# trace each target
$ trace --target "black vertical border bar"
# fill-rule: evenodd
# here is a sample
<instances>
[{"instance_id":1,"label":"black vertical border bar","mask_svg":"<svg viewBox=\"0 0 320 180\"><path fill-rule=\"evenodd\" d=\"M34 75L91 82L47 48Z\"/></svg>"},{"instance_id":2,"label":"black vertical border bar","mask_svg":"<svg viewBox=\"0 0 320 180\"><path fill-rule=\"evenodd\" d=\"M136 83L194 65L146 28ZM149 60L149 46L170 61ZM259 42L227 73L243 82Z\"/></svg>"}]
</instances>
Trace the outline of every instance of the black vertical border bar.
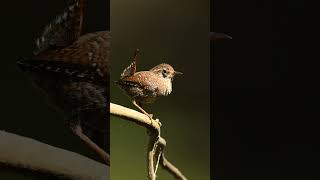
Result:
<instances>
[{"instance_id":1,"label":"black vertical border bar","mask_svg":"<svg viewBox=\"0 0 320 180\"><path fill-rule=\"evenodd\" d=\"M109 128L109 135L108 133L109 137L108 137L109 139L109 149L107 151L109 154L110 156L111 152L110 153L111 146L111 142L110 137L111 139L110 132L111 132L110 127L111 127L110 122L110 92L111 92L110 87L110 75L109 78L109 82L108 86L109 90L108 92L109 92L107 99L107 112L109 109L109 112L107 114L107 123L110 123L107 125ZM106 20L107 22L107 27L106 27L108 31L112 30L110 28L110 12L111 14L110 5L110 0L104 0L107 1L106 4L107 7L106 8L107 16L106 14L107 18ZM110 65L111 63L111 57L110 55L109 64ZM111 49L111 53L112 55L112 51ZM110 177L110 173L108 176ZM110 66L108 67L110 68ZM110 71L110 69L108 70Z\"/></svg>"}]
</instances>

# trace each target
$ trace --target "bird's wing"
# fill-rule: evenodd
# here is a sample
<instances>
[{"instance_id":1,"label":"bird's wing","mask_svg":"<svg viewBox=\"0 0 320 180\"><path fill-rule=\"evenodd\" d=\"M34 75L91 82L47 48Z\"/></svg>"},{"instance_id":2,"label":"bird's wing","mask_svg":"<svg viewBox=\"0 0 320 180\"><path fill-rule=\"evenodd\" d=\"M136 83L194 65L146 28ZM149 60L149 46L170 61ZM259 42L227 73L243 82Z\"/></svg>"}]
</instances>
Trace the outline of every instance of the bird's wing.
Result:
<instances>
[{"instance_id":1,"label":"bird's wing","mask_svg":"<svg viewBox=\"0 0 320 180\"><path fill-rule=\"evenodd\" d=\"M140 86L142 85L137 82L131 81L129 80L121 79L115 82L115 83L123 87L142 87Z\"/></svg>"},{"instance_id":2,"label":"bird's wing","mask_svg":"<svg viewBox=\"0 0 320 180\"><path fill-rule=\"evenodd\" d=\"M71 0L71 1L66 9L44 28L44 30L41 35L36 41L37 48L34 52L35 55L45 50L52 48L60 48L69 45L78 39L80 36L83 22L84 0Z\"/></svg>"},{"instance_id":3,"label":"bird's wing","mask_svg":"<svg viewBox=\"0 0 320 180\"><path fill-rule=\"evenodd\" d=\"M64 62L57 61L53 61L31 60L24 60L22 61L18 61L17 64L22 70L28 72L33 73L37 73L38 75L37 76L49 75L52 77L58 78L60 77L66 80L70 80L93 81L105 81L107 80L101 78L95 71L95 69L81 65L72 64Z\"/></svg>"},{"instance_id":4,"label":"bird's wing","mask_svg":"<svg viewBox=\"0 0 320 180\"><path fill-rule=\"evenodd\" d=\"M155 87L147 84L141 84L139 80L137 82L137 78L147 77L149 82L153 82L157 80L152 78L154 77L147 74L151 72L147 71L141 71L139 72L138 72L133 75L128 77L122 78L116 82L119 85L123 87L137 87L141 88L146 92L154 92L156 90Z\"/></svg>"},{"instance_id":5,"label":"bird's wing","mask_svg":"<svg viewBox=\"0 0 320 180\"><path fill-rule=\"evenodd\" d=\"M82 36L75 42L71 45L61 49L55 50L48 50L40 53L28 60L23 61L19 61L18 64L26 68L48 70L59 73L63 71L65 73L78 76L80 77L91 76L94 74L94 78L104 79L104 80L108 81L109 73L108 69L111 49L110 44L110 35L109 31L102 31L98 32L86 34Z\"/></svg>"}]
</instances>

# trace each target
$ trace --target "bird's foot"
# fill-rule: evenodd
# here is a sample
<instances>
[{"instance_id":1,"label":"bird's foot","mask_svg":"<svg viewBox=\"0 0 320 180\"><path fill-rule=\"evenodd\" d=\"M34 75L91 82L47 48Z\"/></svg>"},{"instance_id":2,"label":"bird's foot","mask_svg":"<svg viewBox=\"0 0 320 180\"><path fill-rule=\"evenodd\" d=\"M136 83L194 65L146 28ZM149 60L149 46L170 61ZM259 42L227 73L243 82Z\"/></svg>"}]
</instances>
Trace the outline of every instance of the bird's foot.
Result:
<instances>
[{"instance_id":1,"label":"bird's foot","mask_svg":"<svg viewBox=\"0 0 320 180\"><path fill-rule=\"evenodd\" d=\"M147 115L152 121L153 118L153 114L147 114Z\"/></svg>"},{"instance_id":2,"label":"bird's foot","mask_svg":"<svg viewBox=\"0 0 320 180\"><path fill-rule=\"evenodd\" d=\"M151 122L150 125L153 126L153 121L156 121L158 124L160 128L162 124L160 123L159 119L153 119L153 114L145 113L144 114L148 116Z\"/></svg>"},{"instance_id":3,"label":"bird's foot","mask_svg":"<svg viewBox=\"0 0 320 180\"><path fill-rule=\"evenodd\" d=\"M153 114L148 114L146 115L150 118L151 124L150 123L151 127L153 124L153 120L157 122L160 128L162 126L161 121L160 123L159 119L153 119Z\"/></svg>"},{"instance_id":4,"label":"bird's foot","mask_svg":"<svg viewBox=\"0 0 320 180\"><path fill-rule=\"evenodd\" d=\"M146 114L149 118L151 123L150 124L152 127L153 123L153 114Z\"/></svg>"}]
</instances>

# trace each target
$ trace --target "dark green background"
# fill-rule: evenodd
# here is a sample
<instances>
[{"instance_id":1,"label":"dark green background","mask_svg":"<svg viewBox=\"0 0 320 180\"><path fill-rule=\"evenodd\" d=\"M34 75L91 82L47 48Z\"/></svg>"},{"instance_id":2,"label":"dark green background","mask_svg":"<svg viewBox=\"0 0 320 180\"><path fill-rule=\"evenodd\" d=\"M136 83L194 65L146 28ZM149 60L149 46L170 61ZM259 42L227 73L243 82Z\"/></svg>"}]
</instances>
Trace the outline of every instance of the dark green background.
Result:
<instances>
[{"instance_id":1,"label":"dark green background","mask_svg":"<svg viewBox=\"0 0 320 180\"><path fill-rule=\"evenodd\" d=\"M31 55L35 44L35 40L43 30L44 26L50 22L56 15L62 12L66 5L65 0L54 1L31 0L27 1L6 1L2 2L0 14L1 28L0 27L1 43L1 67L0 76L1 88L0 99L1 111L0 129L20 135L30 137L48 144L84 154L91 157L96 156L82 144L79 139L71 133L64 123L62 113L49 105L42 91L34 87L27 75L18 69L15 63L18 59ZM109 29L109 7L110 3L106 0L96 0L94 1L88 1L84 23L84 32L91 32ZM13 170L5 168L0 166L0 179L32 179L36 178L41 179L48 178L41 176L34 176L30 173L24 175L19 172L19 175Z\"/></svg>"},{"instance_id":2,"label":"dark green background","mask_svg":"<svg viewBox=\"0 0 320 180\"><path fill-rule=\"evenodd\" d=\"M139 0L135 1L125 0L111 1L112 58L111 79L114 81L118 79L123 69L130 64L135 48L140 48L140 54L138 62L138 70L147 70L158 64L165 62L171 64L175 69L184 73L183 75L174 79L173 84L173 91L171 95L161 98L153 104L145 107L146 111L153 114L162 121L162 135L167 141L166 156L173 163L190 179L205 180L210 179L209 165L210 153L209 141L210 123L210 59L209 55L210 43L207 38L210 26L210 1L193 1L189 0L179 1L166 0L156 1ZM146 179L147 175L146 156L146 150L148 139L145 129L134 124L117 118L111 118L111 151L112 159L111 180L134 179ZM122 91L115 84L111 84L111 101L131 108L136 109ZM158 175L159 179L175 179L160 168Z\"/></svg>"}]
</instances>

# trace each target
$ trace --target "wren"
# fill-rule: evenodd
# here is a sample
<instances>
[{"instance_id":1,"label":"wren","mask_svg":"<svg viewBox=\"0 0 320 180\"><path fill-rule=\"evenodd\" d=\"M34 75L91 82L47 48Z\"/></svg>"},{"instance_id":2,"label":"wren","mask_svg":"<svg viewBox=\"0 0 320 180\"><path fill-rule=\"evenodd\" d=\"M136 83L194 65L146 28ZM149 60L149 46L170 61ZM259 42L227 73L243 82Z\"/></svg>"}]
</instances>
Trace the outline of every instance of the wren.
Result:
<instances>
[{"instance_id":1,"label":"wren","mask_svg":"<svg viewBox=\"0 0 320 180\"><path fill-rule=\"evenodd\" d=\"M109 104L109 62L111 50L110 44L111 38L109 31L103 31L81 34L84 6L84 0L72 0L63 13L61 14L47 26L36 42L37 47L30 58L18 61L17 63L22 70L28 72L35 84L47 93L52 103L65 114L67 126L87 145L95 151L103 159L105 163L109 164L108 153L110 147L108 114Z\"/></svg>"},{"instance_id":2,"label":"wren","mask_svg":"<svg viewBox=\"0 0 320 180\"><path fill-rule=\"evenodd\" d=\"M122 73L120 79L116 82L126 93L131 99L133 104L142 112L146 115L151 119L153 115L146 112L142 107L143 105L152 103L159 97L164 96L168 96L172 91L172 82L176 74L182 74L181 72L175 71L171 65L164 63L158 65L146 71L142 71L136 72L137 58L139 50L137 49L134 54L133 61ZM160 121L158 125L161 125Z\"/></svg>"}]
</instances>

